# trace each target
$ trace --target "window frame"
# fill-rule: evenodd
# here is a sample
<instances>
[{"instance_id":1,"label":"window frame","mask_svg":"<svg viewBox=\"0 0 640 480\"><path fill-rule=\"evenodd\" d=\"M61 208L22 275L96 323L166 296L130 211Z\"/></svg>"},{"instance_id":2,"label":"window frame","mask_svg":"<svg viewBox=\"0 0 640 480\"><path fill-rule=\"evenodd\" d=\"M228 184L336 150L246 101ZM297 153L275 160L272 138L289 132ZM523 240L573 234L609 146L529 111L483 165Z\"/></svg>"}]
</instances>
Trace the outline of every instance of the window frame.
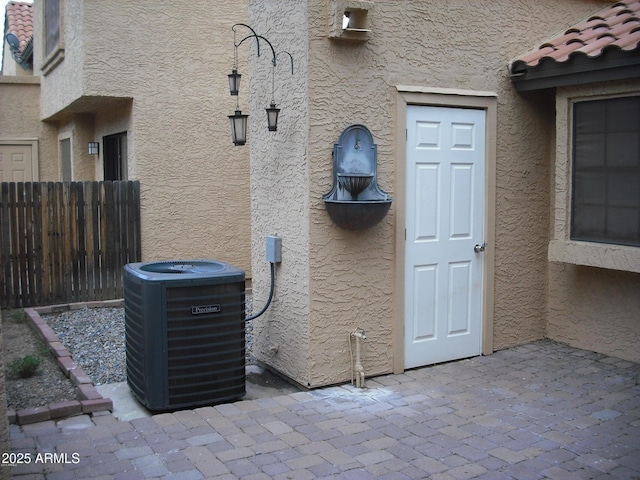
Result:
<instances>
[{"instance_id":1,"label":"window frame","mask_svg":"<svg viewBox=\"0 0 640 480\"><path fill-rule=\"evenodd\" d=\"M640 107L640 95L626 95L579 101L573 101L572 106L571 132L572 136L572 155L571 159L572 171L572 181L570 239L580 241L640 247L640 239L618 236L610 230L609 226L615 230L615 223L610 225L607 218L614 214L615 209L633 208L635 220L640 218L640 205L636 208L628 205L617 204L607 179L617 176L637 175L640 165L617 165L612 163L616 155L611 155L609 145L612 140L612 135L620 132L611 129L616 127L604 121L602 125L603 130L596 132L604 136L597 143L598 147L602 147L601 157L604 163L600 165L594 165L591 156L585 157L578 154L587 145L592 146L596 143L590 142L590 138L584 138L585 144L578 144L578 117L579 109L594 107L599 108L596 104L600 104L607 116L611 110L616 111L621 102L613 103L626 98L634 100L634 107ZM579 201L580 196L579 191L584 189L584 184L578 183L578 174L597 176L597 186L602 189L600 201L594 199L593 195L587 200ZM584 228L585 213L579 214L580 210L589 208L589 202L591 207L602 209L604 223L596 230ZM633 121L637 123L640 110L634 110ZM581 134L587 137L593 137L593 132L589 134ZM636 137L634 148L638 149L638 141ZM586 121L592 123L588 117L581 117ZM619 122L622 117L618 116L615 122ZM623 143L623 147L628 147L628 143ZM578 163L580 157L582 164Z\"/></svg>"},{"instance_id":2,"label":"window frame","mask_svg":"<svg viewBox=\"0 0 640 480\"><path fill-rule=\"evenodd\" d=\"M43 63L41 69L44 76L48 75L57 65L61 63L64 58L64 54L65 50L64 45L64 0L43 0L42 19L42 50L44 54ZM48 34L47 9L47 3L51 1L58 1L58 38L57 45L53 46L47 54L48 48L47 40Z\"/></svg>"},{"instance_id":3,"label":"window frame","mask_svg":"<svg viewBox=\"0 0 640 480\"><path fill-rule=\"evenodd\" d=\"M556 124L555 175L552 179L554 185L552 203L552 233L548 249L548 257L549 261L640 273L640 247L605 243L590 242L571 239L573 176L573 116L574 104L578 102L628 96L640 96L640 85L636 80L627 82L618 82L613 85L584 85L557 89L556 95Z\"/></svg>"}]
</instances>

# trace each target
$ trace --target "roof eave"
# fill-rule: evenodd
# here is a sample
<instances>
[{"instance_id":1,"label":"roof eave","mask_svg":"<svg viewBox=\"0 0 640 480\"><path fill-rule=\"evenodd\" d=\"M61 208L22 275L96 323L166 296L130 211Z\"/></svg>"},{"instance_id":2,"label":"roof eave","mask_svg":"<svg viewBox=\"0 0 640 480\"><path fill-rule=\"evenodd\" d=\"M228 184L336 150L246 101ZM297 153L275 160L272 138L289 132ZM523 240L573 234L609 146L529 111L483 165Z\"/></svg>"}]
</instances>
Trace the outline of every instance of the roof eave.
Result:
<instances>
[{"instance_id":1,"label":"roof eave","mask_svg":"<svg viewBox=\"0 0 640 480\"><path fill-rule=\"evenodd\" d=\"M20 51L11 51L12 58L17 62L19 66L25 70L31 70L33 62L33 36L28 41L24 48Z\"/></svg>"},{"instance_id":2,"label":"roof eave","mask_svg":"<svg viewBox=\"0 0 640 480\"><path fill-rule=\"evenodd\" d=\"M538 90L606 81L622 80L634 78L640 78L640 49L635 49L630 52L617 49L612 49L598 57L592 58L585 55L574 55L568 61L560 63L552 60L544 60L534 67L523 68L520 64L520 69L515 71L512 68L511 80L517 92Z\"/></svg>"},{"instance_id":3,"label":"roof eave","mask_svg":"<svg viewBox=\"0 0 640 480\"><path fill-rule=\"evenodd\" d=\"M33 37L30 37L28 41L20 55L20 59L19 64L24 70L31 70L33 63Z\"/></svg>"}]
</instances>

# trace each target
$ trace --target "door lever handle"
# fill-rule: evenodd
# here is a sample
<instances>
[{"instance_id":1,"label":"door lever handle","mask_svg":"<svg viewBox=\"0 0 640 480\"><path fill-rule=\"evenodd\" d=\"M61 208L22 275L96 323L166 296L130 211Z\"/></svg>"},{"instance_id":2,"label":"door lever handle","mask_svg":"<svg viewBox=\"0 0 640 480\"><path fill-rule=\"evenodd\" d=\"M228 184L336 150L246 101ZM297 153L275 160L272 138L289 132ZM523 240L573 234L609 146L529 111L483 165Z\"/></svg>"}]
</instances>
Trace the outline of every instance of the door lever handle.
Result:
<instances>
[{"instance_id":1,"label":"door lever handle","mask_svg":"<svg viewBox=\"0 0 640 480\"><path fill-rule=\"evenodd\" d=\"M481 243L483 244L477 244L474 246L474 250L476 253L480 253L485 251L486 243Z\"/></svg>"}]
</instances>

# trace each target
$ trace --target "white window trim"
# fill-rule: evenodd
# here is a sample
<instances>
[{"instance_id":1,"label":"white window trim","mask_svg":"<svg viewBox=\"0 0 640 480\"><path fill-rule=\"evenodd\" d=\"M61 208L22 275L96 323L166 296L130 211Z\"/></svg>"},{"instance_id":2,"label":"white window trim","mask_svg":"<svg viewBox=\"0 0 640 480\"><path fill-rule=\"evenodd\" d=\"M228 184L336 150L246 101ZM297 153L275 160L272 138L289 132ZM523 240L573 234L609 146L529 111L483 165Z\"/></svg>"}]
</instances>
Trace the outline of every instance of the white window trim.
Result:
<instances>
[{"instance_id":1,"label":"white window trim","mask_svg":"<svg viewBox=\"0 0 640 480\"><path fill-rule=\"evenodd\" d=\"M576 101L581 101L640 94L639 85L635 82L635 86L628 83L620 84L615 87L603 87L583 86L558 90L556 97L556 141L554 198L552 199L553 211L553 221L552 238L549 244L548 257L550 261L589 266L640 273L640 247L627 246L570 240L571 212L571 189L573 105Z\"/></svg>"}]
</instances>

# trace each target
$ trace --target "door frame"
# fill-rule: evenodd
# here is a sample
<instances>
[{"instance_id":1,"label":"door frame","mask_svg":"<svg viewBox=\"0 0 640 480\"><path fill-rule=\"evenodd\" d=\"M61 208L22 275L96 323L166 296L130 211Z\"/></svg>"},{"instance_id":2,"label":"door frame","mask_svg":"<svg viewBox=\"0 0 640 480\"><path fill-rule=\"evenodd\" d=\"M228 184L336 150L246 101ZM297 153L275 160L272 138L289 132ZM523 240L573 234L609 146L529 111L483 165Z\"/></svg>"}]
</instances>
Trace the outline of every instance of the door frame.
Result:
<instances>
[{"instance_id":1,"label":"door frame","mask_svg":"<svg viewBox=\"0 0 640 480\"><path fill-rule=\"evenodd\" d=\"M128 132L124 131L113 134L102 136L103 160L103 179L108 180L128 180Z\"/></svg>"},{"instance_id":2,"label":"door frame","mask_svg":"<svg viewBox=\"0 0 640 480\"><path fill-rule=\"evenodd\" d=\"M396 153L395 172L396 197L395 201L396 217L395 241L396 245L395 254L393 364L393 373L402 373L404 369L404 360L405 298L404 293L406 210L406 129L407 105L467 108L484 110L486 115L485 136L485 200L484 235L486 246L484 254L482 322L482 341L481 351L484 356L493 353L493 331L495 252L496 167L497 101L497 93L489 92L397 85L396 106Z\"/></svg>"}]
</instances>

